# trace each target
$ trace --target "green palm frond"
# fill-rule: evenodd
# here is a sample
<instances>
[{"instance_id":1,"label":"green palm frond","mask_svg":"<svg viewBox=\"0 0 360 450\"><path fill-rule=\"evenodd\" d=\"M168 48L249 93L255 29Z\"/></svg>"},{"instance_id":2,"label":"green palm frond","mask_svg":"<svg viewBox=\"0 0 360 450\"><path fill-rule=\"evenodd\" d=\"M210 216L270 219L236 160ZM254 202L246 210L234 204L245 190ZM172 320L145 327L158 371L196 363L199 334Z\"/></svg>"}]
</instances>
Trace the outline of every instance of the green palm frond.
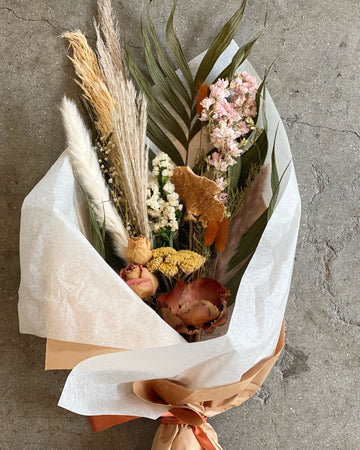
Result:
<instances>
[{"instance_id":1,"label":"green palm frond","mask_svg":"<svg viewBox=\"0 0 360 450\"><path fill-rule=\"evenodd\" d=\"M189 112L187 111L175 92L172 88L171 85L159 66L152 52L151 43L145 27L142 22L141 24L143 45L147 66L155 86L165 99L172 107L176 113L188 128L190 125L190 119Z\"/></svg>"},{"instance_id":2,"label":"green palm frond","mask_svg":"<svg viewBox=\"0 0 360 450\"><path fill-rule=\"evenodd\" d=\"M231 63L218 75L216 79L221 78L226 79L224 78L232 79L238 67L243 63L250 53L255 43L261 35L261 33L252 40L241 47L238 50L232 59Z\"/></svg>"},{"instance_id":3,"label":"green palm frond","mask_svg":"<svg viewBox=\"0 0 360 450\"><path fill-rule=\"evenodd\" d=\"M188 84L190 89L192 89L194 84L193 77L186 59L184 52L180 43L174 31L173 21L176 8L177 4L177 0L175 0L167 23L166 30L166 37L169 48L178 66L186 80Z\"/></svg>"},{"instance_id":4,"label":"green palm frond","mask_svg":"<svg viewBox=\"0 0 360 450\"><path fill-rule=\"evenodd\" d=\"M128 45L125 42L125 48L129 69L139 87L143 92L147 98L149 103L149 117L152 117L155 121L159 121L168 132L170 133L186 148L188 144L186 136L183 129L179 123L167 109L157 95L134 59Z\"/></svg>"},{"instance_id":5,"label":"green palm frond","mask_svg":"<svg viewBox=\"0 0 360 450\"><path fill-rule=\"evenodd\" d=\"M200 64L195 77L195 87L198 86L205 81L219 57L229 45L240 25L241 21L247 2L247 0L243 0L241 6L222 28L210 46Z\"/></svg>"},{"instance_id":6,"label":"green palm frond","mask_svg":"<svg viewBox=\"0 0 360 450\"><path fill-rule=\"evenodd\" d=\"M165 52L161 45L156 32L155 27L149 16L148 16L148 23L151 36L155 47L156 56L160 67L173 86L173 89L177 91L181 98L185 101L190 109L192 105L192 101L189 92L180 79L176 72L172 67L165 54Z\"/></svg>"},{"instance_id":7,"label":"green palm frond","mask_svg":"<svg viewBox=\"0 0 360 450\"><path fill-rule=\"evenodd\" d=\"M177 4L177 0L175 0L166 27L166 37L168 49L183 78L178 75L173 67L173 62L169 58L160 42L154 25L148 14L147 27L142 23L141 28L143 47L148 74L141 70L130 51L128 46L125 46L128 65L130 71L138 86L145 94L149 103L149 116L148 135L151 140L155 136L154 144L158 146L160 150L173 155L177 153L176 161L183 160L174 145L169 145L173 137L180 143L186 156L185 162L187 162L190 143L201 129L201 122L197 120L196 100L199 88L213 68L216 61L230 43L239 27L247 1L243 0L241 5L216 36L204 56L194 78L191 72L184 52L180 42L174 31L174 17ZM224 71L224 75L231 76L238 66L249 54L257 37L240 48L234 57L230 65ZM169 111L165 108L164 103L170 106Z\"/></svg>"}]
</instances>

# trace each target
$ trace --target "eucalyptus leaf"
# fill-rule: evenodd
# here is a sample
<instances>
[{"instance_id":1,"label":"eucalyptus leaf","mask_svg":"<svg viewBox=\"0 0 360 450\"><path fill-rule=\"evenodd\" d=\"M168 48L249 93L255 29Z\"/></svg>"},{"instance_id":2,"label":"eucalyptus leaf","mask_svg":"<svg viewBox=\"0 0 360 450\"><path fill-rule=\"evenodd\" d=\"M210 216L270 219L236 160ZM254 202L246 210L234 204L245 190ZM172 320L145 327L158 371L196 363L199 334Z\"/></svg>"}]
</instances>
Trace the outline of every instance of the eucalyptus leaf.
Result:
<instances>
[{"instance_id":1,"label":"eucalyptus leaf","mask_svg":"<svg viewBox=\"0 0 360 450\"><path fill-rule=\"evenodd\" d=\"M240 7L231 18L227 21L210 46L201 62L195 77L194 85L196 89L204 82L216 62L220 56L228 46L233 38L240 25L247 1L248 0L243 0L243 1ZM193 90L193 96L195 93Z\"/></svg>"},{"instance_id":2,"label":"eucalyptus leaf","mask_svg":"<svg viewBox=\"0 0 360 450\"><path fill-rule=\"evenodd\" d=\"M276 141L278 130L279 125L278 125L275 132L273 145L271 159L271 181L272 197L271 201L269 205L268 218L270 218L277 199L278 194L279 182L278 169L277 171L276 158L275 149L276 145Z\"/></svg>"},{"instance_id":3,"label":"eucalyptus leaf","mask_svg":"<svg viewBox=\"0 0 360 450\"><path fill-rule=\"evenodd\" d=\"M267 78L275 63L277 58L276 58L265 71L263 79L260 85L259 86L255 97L257 110L258 112L260 109L260 105L261 97L263 100L262 111L263 123L264 123L263 127L267 130L267 124L265 103L266 91L266 82Z\"/></svg>"},{"instance_id":4,"label":"eucalyptus leaf","mask_svg":"<svg viewBox=\"0 0 360 450\"><path fill-rule=\"evenodd\" d=\"M277 184L274 188L274 193L270 202L268 210L269 210L268 214L268 218L269 220L271 216L275 207L281 182L286 172L290 166L292 161L293 160L290 160L283 172ZM277 171L276 166L275 164L275 169L277 175Z\"/></svg>"}]
</instances>

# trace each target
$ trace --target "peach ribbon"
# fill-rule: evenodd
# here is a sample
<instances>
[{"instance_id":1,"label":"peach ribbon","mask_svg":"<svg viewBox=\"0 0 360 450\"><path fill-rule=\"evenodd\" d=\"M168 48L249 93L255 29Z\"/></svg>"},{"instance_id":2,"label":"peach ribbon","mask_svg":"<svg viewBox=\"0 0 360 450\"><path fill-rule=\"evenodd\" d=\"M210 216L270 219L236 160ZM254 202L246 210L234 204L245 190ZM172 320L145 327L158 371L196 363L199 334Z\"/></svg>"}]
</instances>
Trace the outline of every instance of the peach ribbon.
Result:
<instances>
[{"instance_id":1,"label":"peach ribbon","mask_svg":"<svg viewBox=\"0 0 360 450\"><path fill-rule=\"evenodd\" d=\"M284 345L284 321L274 355L261 361L246 372L238 382L216 388L193 391L187 388L178 381L163 379L137 381L133 383L133 391L137 397L148 403L165 405L169 407L168 414L163 417L161 425L155 435L152 450L221 450L215 431L209 424L204 422L204 417L211 417L241 404L255 394L264 381L277 359ZM137 418L132 416L90 416L89 420L93 431L98 431L129 420Z\"/></svg>"},{"instance_id":2,"label":"peach ribbon","mask_svg":"<svg viewBox=\"0 0 360 450\"><path fill-rule=\"evenodd\" d=\"M207 423L207 416L202 416L203 424L196 426L189 425L168 412L161 416L161 424L154 438L152 450L156 450L168 448L175 449L177 448L176 441L180 441L180 449L184 448L193 450L197 447L206 450L222 450L217 441L217 436L213 428ZM195 443L194 437L199 442ZM163 424L167 427L164 429ZM169 425L176 425L172 427ZM191 431L188 434L187 431ZM169 438L169 433L171 437Z\"/></svg>"}]
</instances>

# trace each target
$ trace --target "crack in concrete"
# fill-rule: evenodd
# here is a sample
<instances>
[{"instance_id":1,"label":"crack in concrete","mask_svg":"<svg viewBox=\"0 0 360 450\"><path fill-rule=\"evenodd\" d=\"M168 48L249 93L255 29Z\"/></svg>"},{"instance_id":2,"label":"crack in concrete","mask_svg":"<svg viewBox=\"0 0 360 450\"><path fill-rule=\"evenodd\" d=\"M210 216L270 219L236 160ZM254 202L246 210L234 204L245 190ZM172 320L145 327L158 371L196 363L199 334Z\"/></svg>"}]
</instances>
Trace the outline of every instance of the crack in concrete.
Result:
<instances>
[{"instance_id":1,"label":"crack in concrete","mask_svg":"<svg viewBox=\"0 0 360 450\"><path fill-rule=\"evenodd\" d=\"M12 9L8 7L0 7L0 10L6 10L13 14L13 16L20 20L28 22L43 22L47 24L57 31L60 32L68 31L68 29L58 25L53 24L49 19L43 19L45 18L38 19L28 18L20 16ZM94 37L89 36L85 35L86 39L89 40L96 41L96 38Z\"/></svg>"},{"instance_id":2,"label":"crack in concrete","mask_svg":"<svg viewBox=\"0 0 360 450\"><path fill-rule=\"evenodd\" d=\"M328 300L332 306L332 312L335 319L346 325L360 327L360 321L357 321L347 318L336 301L336 294L333 289L333 282L332 269L331 265L341 249L337 249L326 240L321 243L313 240L314 250L323 266L323 281L320 287L327 296ZM354 234L358 232L359 228L359 224L356 220L353 228L353 232L343 236L343 245L350 241Z\"/></svg>"},{"instance_id":3,"label":"crack in concrete","mask_svg":"<svg viewBox=\"0 0 360 450\"><path fill-rule=\"evenodd\" d=\"M360 321L355 321L351 319L346 318L344 314L341 312L340 308L337 304L332 296L330 296L329 299L330 302L333 306L333 312L335 315L337 320L346 325L351 326L360 327Z\"/></svg>"},{"instance_id":4,"label":"crack in concrete","mask_svg":"<svg viewBox=\"0 0 360 450\"><path fill-rule=\"evenodd\" d=\"M291 128L294 123L303 125L308 126L312 128L325 129L333 132L342 133L349 133L353 134L358 138L360 139L360 133L353 130L347 130L337 129L324 125L317 125L302 121L299 120L297 116L296 115L293 119L287 118L282 118L283 121L290 126Z\"/></svg>"},{"instance_id":5,"label":"crack in concrete","mask_svg":"<svg viewBox=\"0 0 360 450\"><path fill-rule=\"evenodd\" d=\"M16 13L14 10L8 7L0 7L1 10L6 10L12 13L17 19L30 22L44 22L51 26L53 28L58 31L63 31L66 29L59 26L54 25L50 20L41 18L41 19L26 18L18 15Z\"/></svg>"},{"instance_id":6,"label":"crack in concrete","mask_svg":"<svg viewBox=\"0 0 360 450\"><path fill-rule=\"evenodd\" d=\"M311 204L318 194L321 194L324 190L326 185L329 184L329 178L327 174L326 174L318 163L314 162L310 162L317 187L317 189L313 194L308 203Z\"/></svg>"}]
</instances>

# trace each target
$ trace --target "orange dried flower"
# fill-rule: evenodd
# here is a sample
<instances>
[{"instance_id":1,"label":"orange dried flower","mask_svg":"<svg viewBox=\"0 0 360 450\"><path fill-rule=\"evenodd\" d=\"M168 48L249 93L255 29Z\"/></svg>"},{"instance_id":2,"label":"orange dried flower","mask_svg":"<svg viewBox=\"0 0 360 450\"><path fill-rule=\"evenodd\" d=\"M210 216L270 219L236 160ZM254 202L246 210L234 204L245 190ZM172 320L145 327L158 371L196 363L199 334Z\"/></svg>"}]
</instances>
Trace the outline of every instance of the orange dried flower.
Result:
<instances>
[{"instance_id":1,"label":"orange dried flower","mask_svg":"<svg viewBox=\"0 0 360 450\"><path fill-rule=\"evenodd\" d=\"M203 107L202 107L201 103L204 98L208 97L209 93L209 89L207 84L204 82L203 82L200 87L199 90L196 105L197 112L200 116L201 115Z\"/></svg>"},{"instance_id":2,"label":"orange dried flower","mask_svg":"<svg viewBox=\"0 0 360 450\"><path fill-rule=\"evenodd\" d=\"M219 225L215 240L215 247L218 252L223 252L225 248L227 240L229 228L229 221L227 217L223 217L225 218L219 224Z\"/></svg>"},{"instance_id":3,"label":"orange dried flower","mask_svg":"<svg viewBox=\"0 0 360 450\"><path fill-rule=\"evenodd\" d=\"M218 232L219 226L219 222L214 220L211 220L206 230L204 238L204 245L207 246L211 246L214 242L216 238Z\"/></svg>"}]
</instances>

